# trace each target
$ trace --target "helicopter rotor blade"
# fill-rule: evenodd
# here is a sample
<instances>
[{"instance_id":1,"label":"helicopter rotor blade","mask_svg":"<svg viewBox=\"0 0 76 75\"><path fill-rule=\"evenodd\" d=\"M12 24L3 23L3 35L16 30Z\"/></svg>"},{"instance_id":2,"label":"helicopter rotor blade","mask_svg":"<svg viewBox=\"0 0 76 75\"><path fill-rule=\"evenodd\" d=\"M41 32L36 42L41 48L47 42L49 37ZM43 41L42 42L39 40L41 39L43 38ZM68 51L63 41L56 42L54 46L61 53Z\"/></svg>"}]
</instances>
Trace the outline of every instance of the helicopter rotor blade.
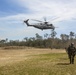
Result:
<instances>
[{"instance_id":1,"label":"helicopter rotor blade","mask_svg":"<svg viewBox=\"0 0 76 75\"><path fill-rule=\"evenodd\" d=\"M44 17L44 21L46 22L46 17Z\"/></svg>"},{"instance_id":2,"label":"helicopter rotor blade","mask_svg":"<svg viewBox=\"0 0 76 75\"><path fill-rule=\"evenodd\" d=\"M50 20L53 21L59 18L60 17L56 17L52 19Z\"/></svg>"},{"instance_id":3,"label":"helicopter rotor blade","mask_svg":"<svg viewBox=\"0 0 76 75\"><path fill-rule=\"evenodd\" d=\"M43 21L32 19L31 20L39 22L43 22Z\"/></svg>"},{"instance_id":4,"label":"helicopter rotor blade","mask_svg":"<svg viewBox=\"0 0 76 75\"><path fill-rule=\"evenodd\" d=\"M76 20L76 18L72 18L72 20Z\"/></svg>"},{"instance_id":5,"label":"helicopter rotor blade","mask_svg":"<svg viewBox=\"0 0 76 75\"><path fill-rule=\"evenodd\" d=\"M60 27L56 27L54 28L58 28Z\"/></svg>"},{"instance_id":6,"label":"helicopter rotor blade","mask_svg":"<svg viewBox=\"0 0 76 75\"><path fill-rule=\"evenodd\" d=\"M48 21L50 23L55 21L59 18L61 17L56 17Z\"/></svg>"}]
</instances>

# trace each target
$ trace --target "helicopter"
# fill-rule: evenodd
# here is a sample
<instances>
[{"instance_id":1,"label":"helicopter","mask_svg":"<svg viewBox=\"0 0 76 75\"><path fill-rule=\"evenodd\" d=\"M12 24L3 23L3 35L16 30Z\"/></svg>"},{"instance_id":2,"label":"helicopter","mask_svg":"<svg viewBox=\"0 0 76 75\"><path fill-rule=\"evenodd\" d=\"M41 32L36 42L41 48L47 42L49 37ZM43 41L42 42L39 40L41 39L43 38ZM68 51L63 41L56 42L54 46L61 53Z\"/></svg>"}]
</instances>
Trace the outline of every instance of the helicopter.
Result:
<instances>
[{"instance_id":1,"label":"helicopter","mask_svg":"<svg viewBox=\"0 0 76 75\"><path fill-rule=\"evenodd\" d=\"M27 26L32 26L39 29L43 30L47 29L51 29L54 30L55 29L54 25L49 23L49 22L46 21L46 19L44 19L44 22L39 20L31 19L34 21L40 22L35 24L30 24L28 23L29 19L26 20L24 20L24 24L25 22Z\"/></svg>"}]
</instances>

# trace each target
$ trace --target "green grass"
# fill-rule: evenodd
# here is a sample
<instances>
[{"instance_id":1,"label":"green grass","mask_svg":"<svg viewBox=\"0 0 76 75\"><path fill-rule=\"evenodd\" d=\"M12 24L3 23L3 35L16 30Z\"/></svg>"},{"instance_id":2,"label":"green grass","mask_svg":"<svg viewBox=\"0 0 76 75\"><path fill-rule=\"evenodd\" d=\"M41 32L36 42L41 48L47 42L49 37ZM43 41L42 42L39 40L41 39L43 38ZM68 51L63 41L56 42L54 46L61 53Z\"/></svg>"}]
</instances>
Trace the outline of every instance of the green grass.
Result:
<instances>
[{"instance_id":1,"label":"green grass","mask_svg":"<svg viewBox=\"0 0 76 75\"><path fill-rule=\"evenodd\" d=\"M0 67L0 75L76 75L76 63L75 64L71 64L70 66L69 61L67 54L65 53L50 53L48 54L44 54L34 55L33 54L31 58L26 60L11 64L3 66ZM74 61L76 62L76 60Z\"/></svg>"}]
</instances>

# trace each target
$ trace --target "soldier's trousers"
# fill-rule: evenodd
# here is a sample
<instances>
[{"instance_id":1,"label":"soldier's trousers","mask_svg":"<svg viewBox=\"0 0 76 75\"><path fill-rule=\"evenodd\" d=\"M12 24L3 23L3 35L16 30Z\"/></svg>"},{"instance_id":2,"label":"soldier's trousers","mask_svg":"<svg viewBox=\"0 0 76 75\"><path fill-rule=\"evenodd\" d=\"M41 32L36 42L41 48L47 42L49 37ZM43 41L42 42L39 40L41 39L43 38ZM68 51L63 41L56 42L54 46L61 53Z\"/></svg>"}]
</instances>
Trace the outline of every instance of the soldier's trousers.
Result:
<instances>
[{"instance_id":1,"label":"soldier's trousers","mask_svg":"<svg viewBox=\"0 0 76 75\"><path fill-rule=\"evenodd\" d=\"M69 54L70 64L74 64L74 60L75 54Z\"/></svg>"}]
</instances>

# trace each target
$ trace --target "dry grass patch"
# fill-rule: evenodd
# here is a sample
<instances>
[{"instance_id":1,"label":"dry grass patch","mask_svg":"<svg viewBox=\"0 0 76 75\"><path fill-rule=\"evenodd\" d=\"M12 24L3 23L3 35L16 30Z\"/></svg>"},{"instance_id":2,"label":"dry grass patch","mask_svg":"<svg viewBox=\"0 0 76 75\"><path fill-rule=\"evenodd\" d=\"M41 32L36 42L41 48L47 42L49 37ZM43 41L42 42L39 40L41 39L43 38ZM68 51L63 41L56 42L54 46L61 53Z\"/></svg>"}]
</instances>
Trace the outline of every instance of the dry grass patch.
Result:
<instances>
[{"instance_id":1,"label":"dry grass patch","mask_svg":"<svg viewBox=\"0 0 76 75\"><path fill-rule=\"evenodd\" d=\"M33 48L26 48L24 49L17 49L19 50L15 49L9 50L1 49L0 52L0 64L1 66L11 63L13 63L25 60L30 59L31 59L32 56L41 54L54 53L65 53L65 50L60 50L52 49L54 50L49 49L45 49Z\"/></svg>"},{"instance_id":2,"label":"dry grass patch","mask_svg":"<svg viewBox=\"0 0 76 75\"><path fill-rule=\"evenodd\" d=\"M26 52L30 54L26 57L28 58L28 57L31 59L23 60L22 60L18 62L16 62L12 64L8 65L8 64L4 66L0 67L0 74L3 75L75 75L76 73L75 69L76 67L76 61L75 59L75 64L74 65L70 65L68 59L67 55L64 51L62 52L63 51L56 52L54 49L55 52L52 51L51 53L49 49L47 52L45 49L44 52L41 48L41 53L39 48L39 51L37 48L37 50L35 53L34 49L33 51L29 53L28 49ZM38 52L40 53L37 54L36 52ZM45 54L45 50L46 52Z\"/></svg>"}]
</instances>

